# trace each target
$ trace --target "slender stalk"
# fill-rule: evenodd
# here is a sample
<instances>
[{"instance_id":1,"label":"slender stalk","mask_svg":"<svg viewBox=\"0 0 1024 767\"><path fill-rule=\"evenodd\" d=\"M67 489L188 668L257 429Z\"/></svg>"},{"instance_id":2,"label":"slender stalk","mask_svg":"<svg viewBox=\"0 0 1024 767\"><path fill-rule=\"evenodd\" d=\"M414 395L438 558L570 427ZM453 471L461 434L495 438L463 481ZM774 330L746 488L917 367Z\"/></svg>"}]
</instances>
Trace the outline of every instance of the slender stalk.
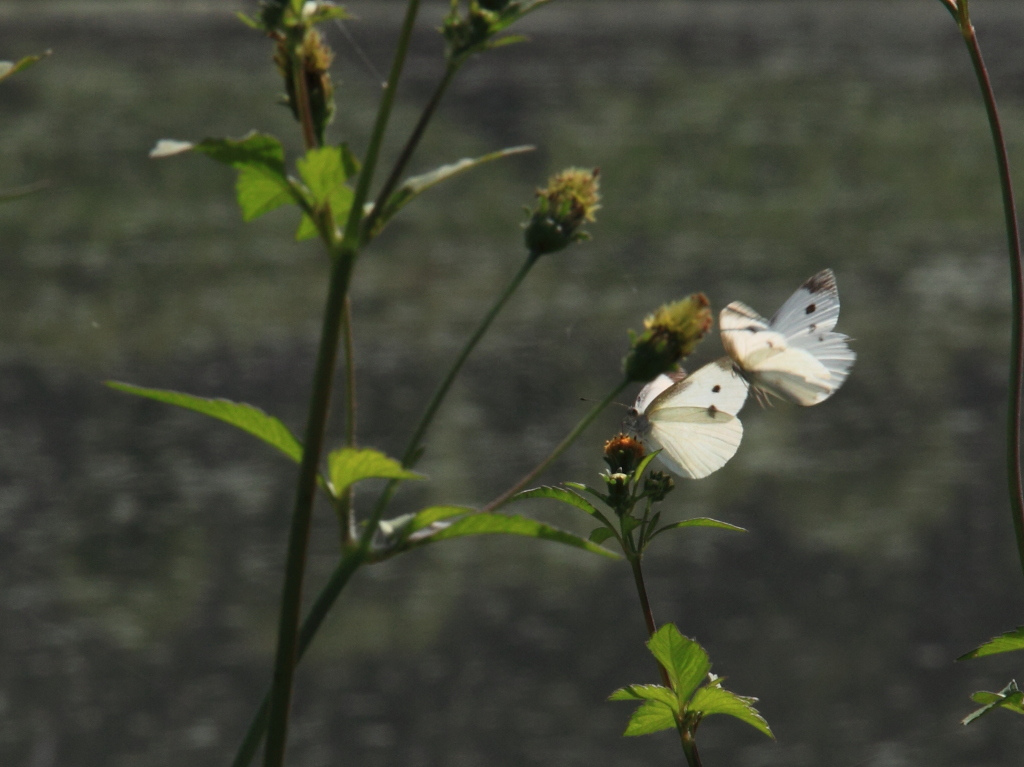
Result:
<instances>
[{"instance_id":1,"label":"slender stalk","mask_svg":"<svg viewBox=\"0 0 1024 767\"><path fill-rule=\"evenodd\" d=\"M594 406L544 460L515 484L485 506L481 511L490 512L504 505L516 494L532 482L556 460L582 433L590 424L631 382L627 379L623 379L604 399Z\"/></svg>"},{"instance_id":2,"label":"slender stalk","mask_svg":"<svg viewBox=\"0 0 1024 767\"><path fill-rule=\"evenodd\" d=\"M352 324L351 297L346 296L343 318L343 345L345 360L346 383L345 388L345 415L346 445L353 448L356 443L356 394L355 363ZM354 488L351 484L337 503L340 538L342 550L351 545L355 539L355 527L352 511L354 500Z\"/></svg>"},{"instance_id":3,"label":"slender stalk","mask_svg":"<svg viewBox=\"0 0 1024 767\"><path fill-rule=\"evenodd\" d=\"M382 98L340 247L335 249L308 414L303 453L296 490L296 497L289 538L273 677L268 714L267 738L264 767L283 767L295 664L297 659L302 589L318 466L322 450L337 358L341 324L353 267L357 255L362 208L367 196L394 101L395 92L404 64L420 0L409 0L388 83ZM372 529L367 528L353 559L353 568L360 564L368 547Z\"/></svg>"},{"instance_id":4,"label":"slender stalk","mask_svg":"<svg viewBox=\"0 0 1024 767\"><path fill-rule=\"evenodd\" d=\"M269 714L269 729L264 764L268 767L280 767L283 763L295 661L297 655L298 625L300 615L303 577L307 558L308 542L319 461L325 437L325 429L337 359L340 323L350 270L346 262L337 257L332 264L332 277L326 305L305 434L304 446L289 537Z\"/></svg>"},{"instance_id":5,"label":"slender stalk","mask_svg":"<svg viewBox=\"0 0 1024 767\"><path fill-rule=\"evenodd\" d=\"M369 236L388 199L398 184L400 178L423 136L430 121L451 81L460 65L449 63L441 79L399 155L388 177L378 193L373 206L363 223L362 229L364 238Z\"/></svg>"},{"instance_id":6,"label":"slender stalk","mask_svg":"<svg viewBox=\"0 0 1024 767\"><path fill-rule=\"evenodd\" d=\"M445 397L464 363L509 299L514 293L537 260L536 256L531 253L480 323L476 330L467 341L446 375L434 393L408 442L402 457L402 464L407 467L412 464L424 437Z\"/></svg>"},{"instance_id":7,"label":"slender stalk","mask_svg":"<svg viewBox=\"0 0 1024 767\"><path fill-rule=\"evenodd\" d=\"M342 558L329 580L320 593L303 623L299 637L297 657L301 659L308 648L336 599L360 563L353 558ZM267 727L269 709L270 693L268 689L257 712L251 721L241 744L232 762L230 767L248 767L256 753Z\"/></svg>"},{"instance_id":8,"label":"slender stalk","mask_svg":"<svg viewBox=\"0 0 1024 767\"><path fill-rule=\"evenodd\" d=\"M985 105L999 170L1011 271L1012 315L1010 392L1007 425L1007 468L1012 517L1022 571L1024 571L1024 484L1021 467L1022 452L1021 446L1022 390L1024 386L1024 288L1024 267L1022 261L1020 238L1008 154L994 94L975 31L969 17L967 0L959 0L955 7L957 21L970 55Z\"/></svg>"}]
</instances>

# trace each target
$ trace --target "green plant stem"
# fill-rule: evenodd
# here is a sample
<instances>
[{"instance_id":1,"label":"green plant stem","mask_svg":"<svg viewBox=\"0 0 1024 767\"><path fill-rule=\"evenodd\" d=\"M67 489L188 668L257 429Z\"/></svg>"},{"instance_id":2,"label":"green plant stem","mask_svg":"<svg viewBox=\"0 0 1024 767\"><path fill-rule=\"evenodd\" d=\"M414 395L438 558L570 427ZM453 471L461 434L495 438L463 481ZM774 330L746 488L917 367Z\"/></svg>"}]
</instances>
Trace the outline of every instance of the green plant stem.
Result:
<instances>
[{"instance_id":1,"label":"green plant stem","mask_svg":"<svg viewBox=\"0 0 1024 767\"><path fill-rule=\"evenodd\" d=\"M302 625L299 637L297 657L302 658L338 596L360 563L353 558L343 557L315 601ZM270 698L269 690L264 696L257 712L251 721L241 744L232 762L231 767L248 767L256 753L267 727Z\"/></svg>"},{"instance_id":2,"label":"green plant stem","mask_svg":"<svg viewBox=\"0 0 1024 767\"><path fill-rule=\"evenodd\" d=\"M532 482L556 460L583 432L590 424L630 383L629 379L624 379L602 400L589 411L543 461L511 487L480 510L484 512L491 512L507 503L513 496Z\"/></svg>"},{"instance_id":3,"label":"green plant stem","mask_svg":"<svg viewBox=\"0 0 1024 767\"><path fill-rule=\"evenodd\" d=\"M641 556L635 552L628 555L645 623L649 637L653 637L657 629L646 588L641 566ZM657 662L664 686L672 689L671 681L667 671L662 664Z\"/></svg>"},{"instance_id":4,"label":"green plant stem","mask_svg":"<svg viewBox=\"0 0 1024 767\"><path fill-rule=\"evenodd\" d=\"M698 753L695 738L695 733L684 729L680 731L682 747L689 767L703 767Z\"/></svg>"},{"instance_id":5,"label":"green plant stem","mask_svg":"<svg viewBox=\"0 0 1024 767\"><path fill-rule=\"evenodd\" d=\"M475 331L466 342L444 378L438 386L420 419L408 442L402 457L402 464L407 467L411 466L421 446L422 441L447 393L468 357L489 328L494 320L517 289L537 260L537 256L531 253L484 317Z\"/></svg>"},{"instance_id":6,"label":"green plant stem","mask_svg":"<svg viewBox=\"0 0 1024 767\"><path fill-rule=\"evenodd\" d=\"M1022 388L1024 384L1024 292L1024 267L1022 263L1020 239L1008 154L994 94L974 28L969 17L967 0L958 0L953 10L971 58L985 105L999 170L1011 271L1012 314L1010 391L1007 430L1007 466L1012 518L1021 566L1024 573L1024 484L1021 468L1021 444Z\"/></svg>"},{"instance_id":7,"label":"green plant stem","mask_svg":"<svg viewBox=\"0 0 1024 767\"><path fill-rule=\"evenodd\" d=\"M458 64L449 63L433 94L421 114L419 119L399 155L388 177L378 193L372 208L363 223L362 228L364 239L369 236L388 199L398 184L402 174L420 142L433 115L459 67Z\"/></svg>"},{"instance_id":8,"label":"green plant stem","mask_svg":"<svg viewBox=\"0 0 1024 767\"><path fill-rule=\"evenodd\" d=\"M387 86L383 94L340 246L334 249L330 280L308 414L303 453L296 489L296 498L290 530L273 677L269 706L264 767L283 767L295 665L297 660L302 587L307 555L309 534L319 461L321 456L337 358L341 325L352 272L358 249L362 207L367 196L394 101L395 91L403 68L420 0L409 0ZM365 555L373 530L368 527L360 541L352 567L358 567Z\"/></svg>"}]
</instances>

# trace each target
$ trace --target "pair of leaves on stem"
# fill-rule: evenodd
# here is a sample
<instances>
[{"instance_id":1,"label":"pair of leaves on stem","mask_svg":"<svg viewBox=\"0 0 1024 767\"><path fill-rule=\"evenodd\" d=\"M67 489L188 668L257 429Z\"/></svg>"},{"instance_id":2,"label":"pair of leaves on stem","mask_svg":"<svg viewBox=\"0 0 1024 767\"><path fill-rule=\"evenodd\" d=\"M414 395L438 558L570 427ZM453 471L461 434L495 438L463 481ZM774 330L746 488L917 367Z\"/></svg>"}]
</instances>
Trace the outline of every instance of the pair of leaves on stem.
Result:
<instances>
[{"instance_id":1,"label":"pair of leaves on stem","mask_svg":"<svg viewBox=\"0 0 1024 767\"><path fill-rule=\"evenodd\" d=\"M168 139L160 140L149 154L153 158L163 158L191 151L202 153L237 170L236 197L245 221L251 220L287 204L295 204L304 212L296 233L296 240L313 239L326 225L343 230L352 205L354 193L348 182L359 173L359 161L345 144L311 149L295 163L300 178L290 177L287 172L284 149L279 140L270 135L253 132L240 139L205 139L196 143ZM406 180L383 203L380 214L375 217L372 230L363 234L365 239L373 239L394 215L419 194L438 183L484 163L515 154L532 151L532 147L521 146L504 149L475 158L467 158ZM374 206L370 202L367 212Z\"/></svg>"},{"instance_id":2,"label":"pair of leaves on stem","mask_svg":"<svg viewBox=\"0 0 1024 767\"><path fill-rule=\"evenodd\" d=\"M614 558L615 554L592 542L538 521L519 516L478 512L470 507L447 505L429 507L417 513L380 523L388 545L382 553L387 556L425 544L472 535L491 534L508 534L548 540ZM299 441L280 420L251 405L218 398L205 398L169 390L142 387L111 381L106 384L119 391L194 411L225 422L256 437L275 448L297 463L301 461L303 448ZM401 481L423 479L422 475L409 470L398 461L372 449L342 448L329 453L327 476L319 476L319 485L335 500L342 497L349 487L360 481L373 478Z\"/></svg>"},{"instance_id":3,"label":"pair of leaves on stem","mask_svg":"<svg viewBox=\"0 0 1024 767\"><path fill-rule=\"evenodd\" d=\"M770 737L774 737L766 721L753 706L757 698L738 695L722 688L722 679L710 673L711 663L706 651L696 642L682 635L673 624L665 624L653 635L647 644L648 648L667 673L671 688L660 685L631 685L616 690L608 699L614 701L638 701L642 703L633 713L623 735L637 736L674 728L692 733L704 717L713 714L726 714L737 718Z\"/></svg>"},{"instance_id":4,"label":"pair of leaves on stem","mask_svg":"<svg viewBox=\"0 0 1024 767\"><path fill-rule=\"evenodd\" d=\"M961 723L967 725L992 711L1000 708L1024 715L1024 691L1020 690L1015 680L1011 680L1000 692L977 691L970 698L982 706L963 719ZM1024 650L1024 627L1019 627L992 639L956 660L974 659L1007 652Z\"/></svg>"},{"instance_id":5,"label":"pair of leaves on stem","mask_svg":"<svg viewBox=\"0 0 1024 767\"><path fill-rule=\"evenodd\" d=\"M583 511L596 519L601 524L591 532L587 539L596 544L600 544L614 536L618 538L618 533L614 524L610 518L577 491L586 491L602 499L607 497L594 489L578 483L565 483L566 487L544 486L522 492L513 497L513 501L531 498L547 498L559 501ZM647 529L643 531L641 549L657 535L670 530L694 527L708 527L740 532L745 532L744 528L710 518L700 517L667 524L661 527L657 527L660 516L656 515L648 521ZM624 515L619 518L623 535L627 535L645 522L629 515ZM656 452L648 455L635 474L639 475L650 460L657 456Z\"/></svg>"}]
</instances>

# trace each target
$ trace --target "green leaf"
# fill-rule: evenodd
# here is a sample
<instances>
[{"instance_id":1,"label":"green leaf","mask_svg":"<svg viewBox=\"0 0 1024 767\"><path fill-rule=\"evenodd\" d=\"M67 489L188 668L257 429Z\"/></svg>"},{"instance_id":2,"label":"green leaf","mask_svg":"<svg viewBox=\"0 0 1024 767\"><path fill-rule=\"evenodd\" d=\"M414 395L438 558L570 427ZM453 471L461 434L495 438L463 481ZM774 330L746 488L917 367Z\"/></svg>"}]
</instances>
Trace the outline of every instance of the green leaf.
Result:
<instances>
[{"instance_id":1,"label":"green leaf","mask_svg":"<svg viewBox=\"0 0 1024 767\"><path fill-rule=\"evenodd\" d=\"M236 182L236 198L242 213L243 221L249 221L293 201L292 189L283 175L279 176L261 165L252 165L240 168Z\"/></svg>"},{"instance_id":2,"label":"green leaf","mask_svg":"<svg viewBox=\"0 0 1024 767\"><path fill-rule=\"evenodd\" d=\"M467 536L487 534L504 534L526 536L560 543L615 559L620 558L616 554L575 535L526 517L487 513L475 513L463 517L434 533L419 540L417 544L431 543L444 540Z\"/></svg>"},{"instance_id":3,"label":"green leaf","mask_svg":"<svg viewBox=\"0 0 1024 767\"><path fill-rule=\"evenodd\" d=\"M1 81L25 69L43 59L51 55L52 51L48 50L42 54L32 55L23 57L16 62L6 61L0 61L0 81Z\"/></svg>"},{"instance_id":4,"label":"green leaf","mask_svg":"<svg viewBox=\"0 0 1024 767\"><path fill-rule=\"evenodd\" d=\"M563 485L576 491L585 492L607 503L607 496L598 490L587 485L574 482L564 482Z\"/></svg>"},{"instance_id":5,"label":"green leaf","mask_svg":"<svg viewBox=\"0 0 1024 767\"><path fill-rule=\"evenodd\" d=\"M1001 692L997 693L982 691L974 693L971 697L974 702L982 704L982 708L973 712L962 720L962 725L967 725L998 708L1003 708L1024 715L1024 693L1018 687L1015 681L1011 680Z\"/></svg>"},{"instance_id":6,"label":"green leaf","mask_svg":"<svg viewBox=\"0 0 1024 767\"><path fill-rule=\"evenodd\" d=\"M614 535L614 532L610 529L606 527L595 528L588 536L588 540L596 544L600 544L602 543Z\"/></svg>"},{"instance_id":7,"label":"green leaf","mask_svg":"<svg viewBox=\"0 0 1024 767\"><path fill-rule=\"evenodd\" d=\"M552 486L543 486L518 493L511 498L510 502L532 498L548 498L562 502L579 509L593 516L597 514L598 510L584 498L575 492Z\"/></svg>"},{"instance_id":8,"label":"green leaf","mask_svg":"<svg viewBox=\"0 0 1024 767\"><path fill-rule=\"evenodd\" d=\"M658 535L663 532L675 529L693 527L708 527L739 532L748 532L744 528L710 518L693 518L664 526L657 530L653 535Z\"/></svg>"},{"instance_id":9,"label":"green leaf","mask_svg":"<svg viewBox=\"0 0 1024 767\"><path fill-rule=\"evenodd\" d=\"M652 636L647 645L651 652L667 671L680 700L687 701L708 674L711 664L707 654L698 643L682 635L673 624L665 624Z\"/></svg>"},{"instance_id":10,"label":"green leaf","mask_svg":"<svg viewBox=\"0 0 1024 767\"><path fill-rule=\"evenodd\" d=\"M654 459L660 454L661 450L657 450L646 455L637 466L633 473L634 477L640 477Z\"/></svg>"},{"instance_id":11,"label":"green leaf","mask_svg":"<svg viewBox=\"0 0 1024 767\"><path fill-rule=\"evenodd\" d=\"M669 707L674 713L678 712L679 703L675 693L671 690L661 685L631 685L614 691L607 700L614 701L633 701L642 700L659 701Z\"/></svg>"},{"instance_id":12,"label":"green leaf","mask_svg":"<svg viewBox=\"0 0 1024 767\"><path fill-rule=\"evenodd\" d=\"M703 715L720 714L726 714L734 717L750 725L769 737L775 739L766 721L752 705L758 701L754 697L741 696L726 690L715 684L711 684L700 688L693 695L687 707L688 711L697 712Z\"/></svg>"},{"instance_id":13,"label":"green leaf","mask_svg":"<svg viewBox=\"0 0 1024 767\"><path fill-rule=\"evenodd\" d=\"M333 220L339 225L343 225L351 207L354 195L353 190L346 184L350 162L345 156L345 150L339 145L310 149L305 156L297 161L297 167L300 175L312 195L312 207L318 211L329 205ZM308 214L304 214L296 235L297 240L310 239L318 234L317 228Z\"/></svg>"},{"instance_id":14,"label":"green leaf","mask_svg":"<svg viewBox=\"0 0 1024 767\"><path fill-rule=\"evenodd\" d=\"M663 703L655 701L646 701L633 712L623 735L629 737L643 735L676 728L677 724L672 709Z\"/></svg>"},{"instance_id":15,"label":"green leaf","mask_svg":"<svg viewBox=\"0 0 1024 767\"><path fill-rule=\"evenodd\" d=\"M1011 631L995 637L977 648L957 658L958 661L988 656L996 654L1024 649L1024 627L1019 627Z\"/></svg>"},{"instance_id":16,"label":"green leaf","mask_svg":"<svg viewBox=\"0 0 1024 767\"><path fill-rule=\"evenodd\" d=\"M518 146L504 149L474 158L466 158L450 164L439 167L429 172L406 179L383 204L380 215L375 220L372 231L368 233L367 238L376 237L394 215L420 194L436 184L463 173L477 166L502 158L535 150L534 146ZM372 210L371 202L366 211Z\"/></svg>"},{"instance_id":17,"label":"green leaf","mask_svg":"<svg viewBox=\"0 0 1024 767\"><path fill-rule=\"evenodd\" d=\"M292 201L304 207L309 204L289 181L286 172L283 147L274 136L252 132L241 139L218 139L208 138L196 143L165 139L159 141L150 153L150 158L163 158L189 151L199 152L236 169L239 173L236 183L236 195L244 220L248 221Z\"/></svg>"},{"instance_id":18,"label":"green leaf","mask_svg":"<svg viewBox=\"0 0 1024 767\"><path fill-rule=\"evenodd\" d=\"M410 525L410 532L425 528L441 520L449 519L454 516L459 516L474 513L476 510L470 507L449 505L443 505L441 506L435 506L424 509L414 515Z\"/></svg>"},{"instance_id":19,"label":"green leaf","mask_svg":"<svg viewBox=\"0 0 1024 767\"><path fill-rule=\"evenodd\" d=\"M328 470L333 493L337 498L351 485L364 479L375 478L402 480L410 480L423 479L423 476L405 469L400 462L376 450L367 448L362 449L346 447L331 452L328 456Z\"/></svg>"},{"instance_id":20,"label":"green leaf","mask_svg":"<svg viewBox=\"0 0 1024 767\"><path fill-rule=\"evenodd\" d=\"M253 435L281 451L296 462L301 461L302 448L299 442L281 421L250 405L217 398L204 398L169 390L140 387L116 381L107 381L106 385L116 390L198 412L228 423Z\"/></svg>"}]
</instances>

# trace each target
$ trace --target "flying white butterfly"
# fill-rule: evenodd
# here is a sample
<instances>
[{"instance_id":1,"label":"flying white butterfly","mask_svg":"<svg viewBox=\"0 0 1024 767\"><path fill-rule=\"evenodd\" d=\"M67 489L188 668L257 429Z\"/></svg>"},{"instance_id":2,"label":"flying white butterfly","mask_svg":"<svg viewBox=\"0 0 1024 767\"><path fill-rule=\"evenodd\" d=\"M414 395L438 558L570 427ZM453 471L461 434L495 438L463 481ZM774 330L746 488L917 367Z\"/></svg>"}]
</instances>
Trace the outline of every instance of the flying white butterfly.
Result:
<instances>
[{"instance_id":1,"label":"flying white butterfly","mask_svg":"<svg viewBox=\"0 0 1024 767\"><path fill-rule=\"evenodd\" d=\"M626 421L625 428L636 435L652 449L662 448L659 458L674 472L685 478L702 478L721 468L736 453L744 431L737 415L747 398L748 384L737 374L728 356L704 366L688 377L685 373L660 375L642 389Z\"/></svg>"},{"instance_id":2,"label":"flying white butterfly","mask_svg":"<svg viewBox=\"0 0 1024 767\"><path fill-rule=\"evenodd\" d=\"M722 343L741 375L755 388L805 406L815 405L830 397L844 382L857 356L847 345L848 336L833 331L838 319L840 305L833 271L826 269L807 280L782 306L771 320L766 320L745 304L733 301L719 314Z\"/></svg>"}]
</instances>

